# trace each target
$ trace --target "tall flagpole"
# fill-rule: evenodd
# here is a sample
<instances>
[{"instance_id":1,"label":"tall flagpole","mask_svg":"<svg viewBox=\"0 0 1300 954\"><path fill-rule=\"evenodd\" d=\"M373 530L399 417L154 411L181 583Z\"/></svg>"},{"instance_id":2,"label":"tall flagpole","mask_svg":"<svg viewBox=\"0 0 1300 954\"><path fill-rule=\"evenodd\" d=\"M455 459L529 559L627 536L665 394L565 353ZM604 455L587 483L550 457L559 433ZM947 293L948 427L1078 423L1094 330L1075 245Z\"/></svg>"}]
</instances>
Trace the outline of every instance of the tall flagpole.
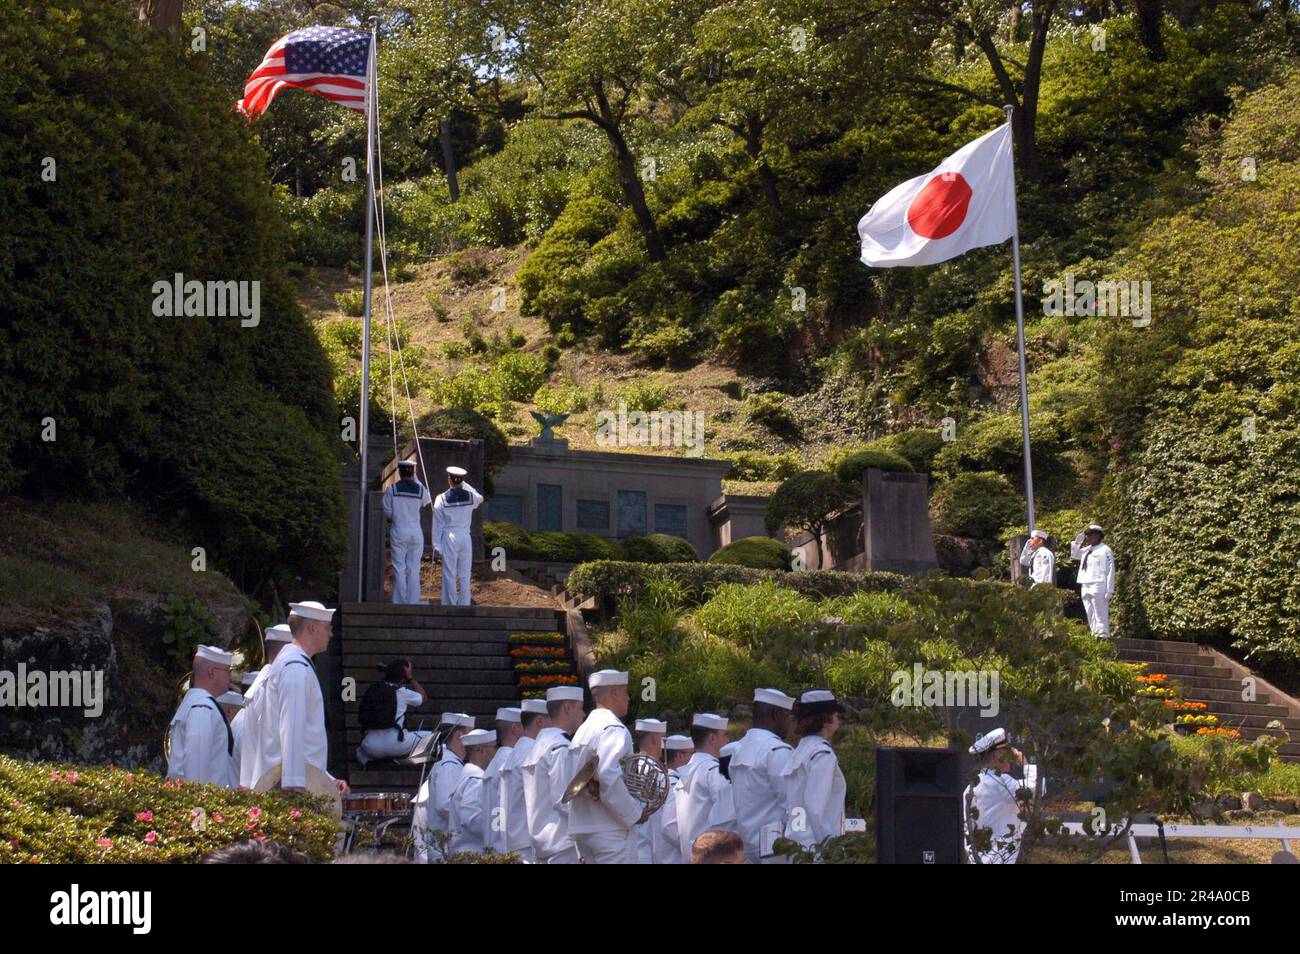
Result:
<instances>
[{"instance_id":1,"label":"tall flagpole","mask_svg":"<svg viewBox=\"0 0 1300 954\"><path fill-rule=\"evenodd\" d=\"M370 362L373 234L375 191L374 153L377 94L377 17L370 17L371 35L369 48L366 110L367 122L366 145L367 195L365 214L364 312L363 319L360 409L360 457L358 543L357 557L358 567L358 602L365 602L366 523L368 508L369 372Z\"/></svg>"},{"instance_id":2,"label":"tall flagpole","mask_svg":"<svg viewBox=\"0 0 1300 954\"><path fill-rule=\"evenodd\" d=\"M1018 231L1018 213L1015 194L1014 149L1013 144L1011 187L1012 191L1013 231L1012 241L1018 345L1020 397L1022 426L1024 479L1027 505L1028 530L1031 535L1035 528L1035 515L1027 379L1025 331L1023 309L1019 240ZM1012 124L1013 105L1005 105L1004 109L1009 129L1014 139Z\"/></svg>"}]
</instances>

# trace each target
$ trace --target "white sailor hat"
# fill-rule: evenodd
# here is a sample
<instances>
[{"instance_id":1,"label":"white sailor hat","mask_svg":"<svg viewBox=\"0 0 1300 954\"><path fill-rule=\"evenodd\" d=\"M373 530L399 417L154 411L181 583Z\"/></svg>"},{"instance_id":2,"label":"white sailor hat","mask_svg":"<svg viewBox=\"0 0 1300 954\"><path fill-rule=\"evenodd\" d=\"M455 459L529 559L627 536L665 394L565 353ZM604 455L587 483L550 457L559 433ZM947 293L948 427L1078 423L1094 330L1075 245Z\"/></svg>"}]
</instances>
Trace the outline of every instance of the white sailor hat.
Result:
<instances>
[{"instance_id":1,"label":"white sailor hat","mask_svg":"<svg viewBox=\"0 0 1300 954\"><path fill-rule=\"evenodd\" d=\"M1031 533L1031 537L1041 539L1045 541L1049 538L1049 534L1045 531L1041 529L1036 529Z\"/></svg>"},{"instance_id":2,"label":"white sailor hat","mask_svg":"<svg viewBox=\"0 0 1300 954\"><path fill-rule=\"evenodd\" d=\"M317 621L330 622L336 610L327 608L321 603L314 601L305 601L297 603L290 603L290 615Z\"/></svg>"},{"instance_id":3,"label":"white sailor hat","mask_svg":"<svg viewBox=\"0 0 1300 954\"><path fill-rule=\"evenodd\" d=\"M776 689L770 688L757 688L754 693L753 702L775 706L787 710L792 709L795 699Z\"/></svg>"},{"instance_id":4,"label":"white sailor hat","mask_svg":"<svg viewBox=\"0 0 1300 954\"><path fill-rule=\"evenodd\" d=\"M265 640L275 642L291 642L293 637L291 628L286 623L282 623L269 627L265 632Z\"/></svg>"},{"instance_id":5,"label":"white sailor hat","mask_svg":"<svg viewBox=\"0 0 1300 954\"><path fill-rule=\"evenodd\" d=\"M642 732L658 733L662 734L667 732L667 723L661 720L650 718L645 719L638 719L635 723L635 731Z\"/></svg>"},{"instance_id":6,"label":"white sailor hat","mask_svg":"<svg viewBox=\"0 0 1300 954\"><path fill-rule=\"evenodd\" d=\"M234 690L229 690L215 698L218 704L243 706L245 700L242 694Z\"/></svg>"},{"instance_id":7,"label":"white sailor hat","mask_svg":"<svg viewBox=\"0 0 1300 954\"><path fill-rule=\"evenodd\" d=\"M241 678L241 684L246 687L250 687L256 679L260 671L260 669L246 671Z\"/></svg>"},{"instance_id":8,"label":"white sailor hat","mask_svg":"<svg viewBox=\"0 0 1300 954\"><path fill-rule=\"evenodd\" d=\"M226 652L219 647L206 645L199 645L196 650L195 657L216 665L228 667L232 666L234 661L233 654Z\"/></svg>"},{"instance_id":9,"label":"white sailor hat","mask_svg":"<svg viewBox=\"0 0 1300 954\"><path fill-rule=\"evenodd\" d=\"M460 726L469 729L473 729L475 725L475 720L473 716L463 713L444 711L441 717L441 724L456 726Z\"/></svg>"},{"instance_id":10,"label":"white sailor hat","mask_svg":"<svg viewBox=\"0 0 1300 954\"><path fill-rule=\"evenodd\" d=\"M1095 532L1101 534L1105 534L1103 529L1100 525L1092 524L1087 528L1087 532Z\"/></svg>"},{"instance_id":11,"label":"white sailor hat","mask_svg":"<svg viewBox=\"0 0 1300 954\"><path fill-rule=\"evenodd\" d=\"M705 728L713 730L726 730L728 727L728 719L724 716L713 713L696 713L692 719L692 726Z\"/></svg>"},{"instance_id":12,"label":"white sailor hat","mask_svg":"<svg viewBox=\"0 0 1300 954\"><path fill-rule=\"evenodd\" d=\"M495 716L496 721L504 721L517 723L521 721L521 715L522 709L519 707L501 707L497 709Z\"/></svg>"},{"instance_id":13,"label":"white sailor hat","mask_svg":"<svg viewBox=\"0 0 1300 954\"><path fill-rule=\"evenodd\" d=\"M400 468L408 468L406 467L414 468L417 462L413 457L412 459L400 460L397 465Z\"/></svg>"},{"instance_id":14,"label":"white sailor hat","mask_svg":"<svg viewBox=\"0 0 1300 954\"><path fill-rule=\"evenodd\" d=\"M589 679L589 687L593 689L611 686L624 686L628 684L628 673L611 669L606 669L592 673Z\"/></svg>"},{"instance_id":15,"label":"white sailor hat","mask_svg":"<svg viewBox=\"0 0 1300 954\"><path fill-rule=\"evenodd\" d=\"M446 469L447 474L456 478L463 478L467 475L467 471L463 468L456 466L448 466Z\"/></svg>"},{"instance_id":16,"label":"white sailor hat","mask_svg":"<svg viewBox=\"0 0 1300 954\"><path fill-rule=\"evenodd\" d=\"M979 755L995 749L1003 747L1009 744L1009 739L1005 729L1000 727L994 729L980 737L968 748L971 755Z\"/></svg>"},{"instance_id":17,"label":"white sailor hat","mask_svg":"<svg viewBox=\"0 0 1300 954\"><path fill-rule=\"evenodd\" d=\"M535 698L523 700L520 707L521 713L529 713L545 715L548 713L545 699L540 699Z\"/></svg>"},{"instance_id":18,"label":"white sailor hat","mask_svg":"<svg viewBox=\"0 0 1300 954\"><path fill-rule=\"evenodd\" d=\"M728 758L732 756L739 745L739 740L729 742L722 747L720 751L720 758Z\"/></svg>"},{"instance_id":19,"label":"white sailor hat","mask_svg":"<svg viewBox=\"0 0 1300 954\"><path fill-rule=\"evenodd\" d=\"M686 735L674 734L666 737L664 741L664 750L677 751L693 749L694 745L692 739Z\"/></svg>"},{"instance_id":20,"label":"white sailor hat","mask_svg":"<svg viewBox=\"0 0 1300 954\"><path fill-rule=\"evenodd\" d=\"M497 735L495 730L475 729L466 733L462 738L462 744L467 747L470 747L497 742Z\"/></svg>"},{"instance_id":21,"label":"white sailor hat","mask_svg":"<svg viewBox=\"0 0 1300 954\"><path fill-rule=\"evenodd\" d=\"M798 701L801 713L836 712L843 712L843 707L830 689L811 689L803 692L800 696Z\"/></svg>"},{"instance_id":22,"label":"white sailor hat","mask_svg":"<svg viewBox=\"0 0 1300 954\"><path fill-rule=\"evenodd\" d=\"M546 690L545 702L549 703L555 701L577 701L581 702L583 699L583 690L577 686L554 686Z\"/></svg>"}]
</instances>

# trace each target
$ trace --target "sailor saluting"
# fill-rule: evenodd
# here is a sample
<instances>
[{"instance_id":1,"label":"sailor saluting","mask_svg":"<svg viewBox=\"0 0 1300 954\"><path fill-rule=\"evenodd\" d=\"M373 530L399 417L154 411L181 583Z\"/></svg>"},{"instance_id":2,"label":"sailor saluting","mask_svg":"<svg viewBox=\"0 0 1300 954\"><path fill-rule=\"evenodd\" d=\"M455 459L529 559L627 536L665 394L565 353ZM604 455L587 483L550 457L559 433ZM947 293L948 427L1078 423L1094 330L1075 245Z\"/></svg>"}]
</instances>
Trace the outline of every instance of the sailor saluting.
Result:
<instances>
[{"instance_id":1,"label":"sailor saluting","mask_svg":"<svg viewBox=\"0 0 1300 954\"><path fill-rule=\"evenodd\" d=\"M448 488L434 500L434 524L435 548L443 559L441 605L471 605L470 585L473 553L471 527L474 510L483 503L484 497L464 480L467 473L462 467L450 466L446 468L448 476Z\"/></svg>"},{"instance_id":2,"label":"sailor saluting","mask_svg":"<svg viewBox=\"0 0 1300 954\"><path fill-rule=\"evenodd\" d=\"M383 512L392 523L390 534L390 547L393 569L393 604L421 604L420 569L425 543L421 519L422 509L433 502L428 489L415 477L415 460L403 460L398 463L399 480L386 488L383 497Z\"/></svg>"}]
</instances>

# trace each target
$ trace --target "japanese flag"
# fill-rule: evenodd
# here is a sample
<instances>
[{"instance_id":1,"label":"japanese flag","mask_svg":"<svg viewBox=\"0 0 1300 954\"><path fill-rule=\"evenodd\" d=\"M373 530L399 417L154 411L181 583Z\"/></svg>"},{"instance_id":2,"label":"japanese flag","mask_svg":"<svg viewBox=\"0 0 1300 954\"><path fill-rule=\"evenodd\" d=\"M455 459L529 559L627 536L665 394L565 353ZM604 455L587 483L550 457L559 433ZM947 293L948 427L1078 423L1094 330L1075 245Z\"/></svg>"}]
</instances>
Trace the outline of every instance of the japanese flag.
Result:
<instances>
[{"instance_id":1,"label":"japanese flag","mask_svg":"<svg viewBox=\"0 0 1300 954\"><path fill-rule=\"evenodd\" d=\"M864 263L876 267L917 266L940 263L974 248L1001 243L1012 236L1015 226L1015 210L1011 129L1007 123L950 155L933 171L902 183L880 198L858 224Z\"/></svg>"}]
</instances>

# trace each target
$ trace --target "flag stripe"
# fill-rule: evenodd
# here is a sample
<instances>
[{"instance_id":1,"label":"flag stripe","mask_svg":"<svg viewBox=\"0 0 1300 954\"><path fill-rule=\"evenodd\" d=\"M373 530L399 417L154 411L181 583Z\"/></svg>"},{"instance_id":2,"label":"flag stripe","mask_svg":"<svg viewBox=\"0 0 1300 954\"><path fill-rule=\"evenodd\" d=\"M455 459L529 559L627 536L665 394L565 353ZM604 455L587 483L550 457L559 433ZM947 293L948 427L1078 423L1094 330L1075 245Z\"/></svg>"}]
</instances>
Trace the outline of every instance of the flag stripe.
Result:
<instances>
[{"instance_id":1,"label":"flag stripe","mask_svg":"<svg viewBox=\"0 0 1300 954\"><path fill-rule=\"evenodd\" d=\"M331 27L309 27L291 32L275 42L246 81L243 97L235 107L251 119L264 112L283 88L297 88L319 95L361 114L366 111L370 48L370 35L362 31Z\"/></svg>"}]
</instances>

